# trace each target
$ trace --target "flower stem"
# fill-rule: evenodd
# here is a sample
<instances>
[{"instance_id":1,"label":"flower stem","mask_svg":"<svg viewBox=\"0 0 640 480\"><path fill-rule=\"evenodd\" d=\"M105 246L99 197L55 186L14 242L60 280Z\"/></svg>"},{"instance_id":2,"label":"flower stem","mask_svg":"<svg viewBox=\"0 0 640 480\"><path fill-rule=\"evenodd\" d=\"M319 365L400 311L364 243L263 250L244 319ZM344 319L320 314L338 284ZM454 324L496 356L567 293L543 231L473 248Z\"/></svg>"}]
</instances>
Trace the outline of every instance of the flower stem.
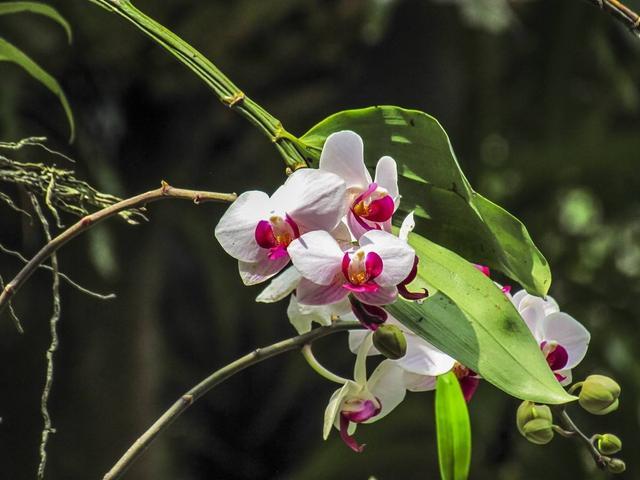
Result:
<instances>
[{"instance_id":1,"label":"flower stem","mask_svg":"<svg viewBox=\"0 0 640 480\"><path fill-rule=\"evenodd\" d=\"M155 201L173 198L190 200L197 204L211 201L232 202L236 199L236 195L232 193L205 192L175 188L163 182L161 187L118 202L103 209L86 216L51 240L30 260L10 282L5 285L0 294L0 315L11 299L21 287L40 266L43 262L69 241L98 223L123 211L142 206Z\"/></svg>"},{"instance_id":2,"label":"flower stem","mask_svg":"<svg viewBox=\"0 0 640 480\"><path fill-rule=\"evenodd\" d=\"M259 348L219 369L213 373L183 395L137 439L125 453L103 478L107 480L119 479L125 472L156 438L165 429L197 400L213 388L237 373L251 366L270 358L292 350L303 348L317 340L331 334L346 330L362 328L358 322L350 322L338 321L329 326L316 328L307 333L278 342L263 348Z\"/></svg>"},{"instance_id":3,"label":"flower stem","mask_svg":"<svg viewBox=\"0 0 640 480\"><path fill-rule=\"evenodd\" d=\"M335 374L322 365L316 358L313 353L311 344L306 344L308 345L304 345L301 351L305 359L311 368L317 373L326 379L330 381L344 385L348 382L348 380Z\"/></svg>"},{"instance_id":4,"label":"flower stem","mask_svg":"<svg viewBox=\"0 0 640 480\"><path fill-rule=\"evenodd\" d=\"M177 35L135 7L130 0L89 0L111 12L115 12L133 24L139 29L167 50L190 69L210 87L221 102L228 107L237 111L259 129L272 141L282 157L287 167L294 170L307 165L306 149L299 139L285 130L281 122L262 107L242 92L232 81L201 53Z\"/></svg>"},{"instance_id":5,"label":"flower stem","mask_svg":"<svg viewBox=\"0 0 640 480\"><path fill-rule=\"evenodd\" d=\"M602 455L598 450L591 439L584 434L571 418L564 407L559 412L560 419L564 426L567 432L573 432L576 434L573 436L583 442L591 454L597 466L601 469L605 469L611 458Z\"/></svg>"}]
</instances>

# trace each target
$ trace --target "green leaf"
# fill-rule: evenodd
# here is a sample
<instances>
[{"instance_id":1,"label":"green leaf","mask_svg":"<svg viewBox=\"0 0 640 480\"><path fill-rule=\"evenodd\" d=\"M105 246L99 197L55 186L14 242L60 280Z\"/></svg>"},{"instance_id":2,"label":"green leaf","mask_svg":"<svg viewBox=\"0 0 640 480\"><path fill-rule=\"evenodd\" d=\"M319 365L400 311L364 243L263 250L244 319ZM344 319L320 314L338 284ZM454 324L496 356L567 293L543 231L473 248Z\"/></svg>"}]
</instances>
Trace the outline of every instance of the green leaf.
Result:
<instances>
[{"instance_id":1,"label":"green leaf","mask_svg":"<svg viewBox=\"0 0 640 480\"><path fill-rule=\"evenodd\" d=\"M416 234L410 234L409 240L420 259L418 267L418 281L439 291L421 303L405 301L401 299L386 307L401 323L505 392L520 399L549 404L561 404L575 400L557 381L533 336L509 299L491 280L460 256Z\"/></svg>"},{"instance_id":2,"label":"green leaf","mask_svg":"<svg viewBox=\"0 0 640 480\"><path fill-rule=\"evenodd\" d=\"M0 37L0 62L5 61L13 62L21 67L58 97L67 117L70 128L70 141L73 141L75 130L74 118L69 104L67 98L58 82L22 51L7 41Z\"/></svg>"},{"instance_id":3,"label":"green leaf","mask_svg":"<svg viewBox=\"0 0 640 480\"><path fill-rule=\"evenodd\" d=\"M459 382L452 371L444 375L438 377L435 395L435 413L437 433L437 441L441 480L464 480L468 478L471 459L471 429L468 411Z\"/></svg>"},{"instance_id":4,"label":"green leaf","mask_svg":"<svg viewBox=\"0 0 640 480\"><path fill-rule=\"evenodd\" d=\"M391 155L399 165L399 186L402 197L401 208L405 213L415 209L417 232L427 235L430 239L458 253L470 261L498 269L519 283L530 292L542 296L546 295L552 280L548 263L534 244L523 224L506 211L483 197L472 189L460 168L447 135L436 119L422 112L391 106L383 106L340 112L322 121L300 138L301 144L313 158L318 158L326 137L333 132L348 129L354 131L363 137L365 148L365 162L372 169L382 155Z\"/></svg>"},{"instance_id":5,"label":"green leaf","mask_svg":"<svg viewBox=\"0 0 640 480\"><path fill-rule=\"evenodd\" d=\"M27 12L42 15L47 17L58 23L65 31L70 44L72 40L72 32L69 24L56 9L46 4L37 2L23 1L17 1L15 2L4 2L0 3L0 15Z\"/></svg>"}]
</instances>

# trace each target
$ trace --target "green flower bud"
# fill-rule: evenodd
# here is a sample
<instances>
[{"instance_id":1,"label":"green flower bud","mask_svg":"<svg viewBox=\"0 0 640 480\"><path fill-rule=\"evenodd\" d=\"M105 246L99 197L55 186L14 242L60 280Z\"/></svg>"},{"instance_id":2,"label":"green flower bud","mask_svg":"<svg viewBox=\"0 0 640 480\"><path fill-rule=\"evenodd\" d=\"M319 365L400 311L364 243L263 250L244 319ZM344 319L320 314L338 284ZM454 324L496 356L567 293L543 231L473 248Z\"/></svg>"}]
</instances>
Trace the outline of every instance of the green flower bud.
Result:
<instances>
[{"instance_id":1,"label":"green flower bud","mask_svg":"<svg viewBox=\"0 0 640 480\"><path fill-rule=\"evenodd\" d=\"M373 335L373 345L386 357L393 360L402 358L406 354L407 344L406 339L401 329L394 325L384 324L376 329Z\"/></svg>"},{"instance_id":2,"label":"green flower bud","mask_svg":"<svg viewBox=\"0 0 640 480\"><path fill-rule=\"evenodd\" d=\"M610 455L614 454L618 452L622 449L622 443L620 438L615 435L606 433L600 436L599 437L596 442L596 446L601 453L605 455Z\"/></svg>"},{"instance_id":3,"label":"green flower bud","mask_svg":"<svg viewBox=\"0 0 640 480\"><path fill-rule=\"evenodd\" d=\"M620 386L612 379L608 377L600 375L591 375L583 382L579 397L579 404L587 411L595 415L604 415L616 410L619 404L618 398L620 394L621 390Z\"/></svg>"},{"instance_id":4,"label":"green flower bud","mask_svg":"<svg viewBox=\"0 0 640 480\"><path fill-rule=\"evenodd\" d=\"M609 472L616 474L622 473L626 470L626 466L625 462L619 459L615 458L612 458L607 465L607 468Z\"/></svg>"},{"instance_id":5,"label":"green flower bud","mask_svg":"<svg viewBox=\"0 0 640 480\"><path fill-rule=\"evenodd\" d=\"M555 434L552 428L553 422L553 417L550 408L546 405L537 405L529 401L524 401L519 407L517 411L517 426L520 433L529 441L534 444L543 445L549 443Z\"/></svg>"}]
</instances>

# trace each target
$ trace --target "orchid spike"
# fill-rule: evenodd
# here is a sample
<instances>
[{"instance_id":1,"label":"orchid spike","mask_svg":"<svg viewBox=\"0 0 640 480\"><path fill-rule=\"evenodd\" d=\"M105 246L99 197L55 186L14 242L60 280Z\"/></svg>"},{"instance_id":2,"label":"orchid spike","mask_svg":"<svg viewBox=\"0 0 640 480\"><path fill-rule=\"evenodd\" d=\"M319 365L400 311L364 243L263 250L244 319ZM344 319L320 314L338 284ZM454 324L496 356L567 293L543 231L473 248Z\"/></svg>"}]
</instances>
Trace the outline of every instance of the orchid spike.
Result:
<instances>
[{"instance_id":1,"label":"orchid spike","mask_svg":"<svg viewBox=\"0 0 640 480\"><path fill-rule=\"evenodd\" d=\"M411 271L415 254L412 248L390 233L375 230L366 233L360 238L360 247L351 247L345 252L328 232L318 231L305 234L291 243L288 250L294 264L303 277L297 289L298 300L303 304L316 305L334 303L344 298L350 293L364 303L372 305L383 305L391 303L397 298L397 284L403 281Z\"/></svg>"},{"instance_id":2,"label":"orchid spike","mask_svg":"<svg viewBox=\"0 0 640 480\"><path fill-rule=\"evenodd\" d=\"M288 247L292 242L306 232L317 230L334 230L338 225L345 214L347 206L345 202L346 189L344 181L334 174L310 169L302 169L293 173L286 181L271 197L260 191L243 192L224 214L215 229L215 236L225 251L239 261L239 269L242 280L247 285L260 283L275 275L289 263Z\"/></svg>"},{"instance_id":3,"label":"orchid spike","mask_svg":"<svg viewBox=\"0 0 640 480\"><path fill-rule=\"evenodd\" d=\"M349 200L349 208L346 221L353 236L356 241L365 233L372 230L380 230L391 231L391 219L399 204L398 180L396 163L391 157L385 156L378 161L375 178L373 182L364 162L364 146L361 137L352 131L340 131L327 136L321 155L319 166L319 170L335 173L345 181Z\"/></svg>"}]
</instances>

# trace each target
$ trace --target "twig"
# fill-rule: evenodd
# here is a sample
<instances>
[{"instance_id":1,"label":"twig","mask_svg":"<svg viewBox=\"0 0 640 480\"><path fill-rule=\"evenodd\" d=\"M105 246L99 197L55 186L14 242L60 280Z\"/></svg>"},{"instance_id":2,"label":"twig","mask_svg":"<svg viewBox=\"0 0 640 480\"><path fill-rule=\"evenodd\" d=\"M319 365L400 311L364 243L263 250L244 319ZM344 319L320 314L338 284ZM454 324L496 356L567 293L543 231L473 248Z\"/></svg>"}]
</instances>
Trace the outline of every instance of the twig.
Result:
<instances>
[{"instance_id":1,"label":"twig","mask_svg":"<svg viewBox=\"0 0 640 480\"><path fill-rule=\"evenodd\" d=\"M640 15L630 8L618 0L586 0L590 3L608 12L630 30L636 36L640 37Z\"/></svg>"},{"instance_id":2,"label":"twig","mask_svg":"<svg viewBox=\"0 0 640 480\"><path fill-rule=\"evenodd\" d=\"M177 199L190 200L197 204L213 201L224 202L232 202L237 198L236 194L226 193L206 192L176 188L174 188L164 182L160 188L126 199L86 216L51 240L43 247L3 289L0 295L0 314L6 307L8 302L45 260L69 241L98 223L122 211L136 208L155 201L167 199Z\"/></svg>"},{"instance_id":3,"label":"twig","mask_svg":"<svg viewBox=\"0 0 640 480\"><path fill-rule=\"evenodd\" d=\"M54 356L59 344L59 339L57 329L57 325L60 319L61 309L61 304L59 288L60 286L57 256L54 251L51 255L51 266L53 274L52 290L53 306L53 310L50 320L50 344L46 352L46 373L45 382L41 398L41 414L43 418L43 427L39 451L40 459L37 472L37 478L40 480L44 479L47 457L47 447L49 436L53 433L55 433L48 408L48 403L54 379ZM30 199L36 214L41 224L48 242L51 242L52 238L48 221L41 208L38 200L34 193L30 193Z\"/></svg>"},{"instance_id":4,"label":"twig","mask_svg":"<svg viewBox=\"0 0 640 480\"><path fill-rule=\"evenodd\" d=\"M307 333L278 342L263 348L259 348L219 369L183 395L137 439L125 453L103 478L103 480L114 480L120 478L125 472L156 438L166 428L180 415L186 410L197 400L213 388L232 376L249 367L270 358L295 349L300 349L316 340L337 332L353 329L363 328L359 322L350 322L338 321L329 326L317 328Z\"/></svg>"}]
</instances>

